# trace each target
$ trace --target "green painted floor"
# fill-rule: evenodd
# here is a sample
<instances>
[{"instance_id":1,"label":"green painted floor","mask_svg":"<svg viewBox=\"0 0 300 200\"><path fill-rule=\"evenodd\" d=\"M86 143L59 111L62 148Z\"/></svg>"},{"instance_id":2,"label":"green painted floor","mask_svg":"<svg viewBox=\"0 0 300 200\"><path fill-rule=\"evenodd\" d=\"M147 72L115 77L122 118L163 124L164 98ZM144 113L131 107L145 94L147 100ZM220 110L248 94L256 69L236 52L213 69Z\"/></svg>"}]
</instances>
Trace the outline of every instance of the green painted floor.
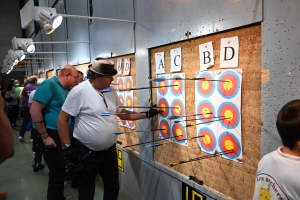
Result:
<instances>
[{"instance_id":1,"label":"green painted floor","mask_svg":"<svg viewBox=\"0 0 300 200\"><path fill-rule=\"evenodd\" d=\"M18 140L18 135L19 131L14 130L14 141L15 155L0 165L0 191L8 191L8 196L7 200L46 200L48 177L48 168L45 166L45 168L37 172L33 172L33 168L31 167L34 156L33 156L31 148L30 136L30 132L25 133L25 142L21 144ZM71 182L65 182L65 196L67 200L77 200L78 194L76 189L71 188ZM101 178L97 176L95 199L103 199L103 186ZM118 200L131 200L121 192L120 191ZM22 121L18 121L19 126Z\"/></svg>"}]
</instances>

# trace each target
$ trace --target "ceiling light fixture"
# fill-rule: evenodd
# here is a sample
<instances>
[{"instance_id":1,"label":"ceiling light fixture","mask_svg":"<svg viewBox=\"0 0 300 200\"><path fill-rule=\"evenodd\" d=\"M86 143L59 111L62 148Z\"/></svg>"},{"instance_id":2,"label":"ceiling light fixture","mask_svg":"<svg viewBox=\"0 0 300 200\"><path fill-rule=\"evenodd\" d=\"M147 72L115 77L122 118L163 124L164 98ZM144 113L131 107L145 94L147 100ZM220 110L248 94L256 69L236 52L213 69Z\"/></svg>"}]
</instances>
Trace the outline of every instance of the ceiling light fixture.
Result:
<instances>
[{"instance_id":1,"label":"ceiling light fixture","mask_svg":"<svg viewBox=\"0 0 300 200\"><path fill-rule=\"evenodd\" d=\"M35 46L33 44L33 40L30 38L19 38L13 37L12 42L12 46L14 51L15 50L21 49L27 52L32 53L35 51Z\"/></svg>"}]
</instances>

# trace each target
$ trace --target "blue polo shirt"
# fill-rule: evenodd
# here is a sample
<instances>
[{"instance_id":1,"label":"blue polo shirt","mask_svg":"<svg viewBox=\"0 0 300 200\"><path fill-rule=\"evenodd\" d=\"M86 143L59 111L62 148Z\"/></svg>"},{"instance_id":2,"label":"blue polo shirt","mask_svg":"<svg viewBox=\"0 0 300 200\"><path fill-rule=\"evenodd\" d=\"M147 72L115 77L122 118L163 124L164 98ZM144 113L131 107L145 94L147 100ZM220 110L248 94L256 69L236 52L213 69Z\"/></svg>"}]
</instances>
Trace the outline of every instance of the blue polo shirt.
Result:
<instances>
[{"instance_id":1,"label":"blue polo shirt","mask_svg":"<svg viewBox=\"0 0 300 200\"><path fill-rule=\"evenodd\" d=\"M69 91L69 89L63 87L59 80L56 76L53 76L53 77L44 81L38 86L34 95L33 100L39 101L41 103L45 104L45 106L42 112L46 129L57 130L57 122L59 114L60 114L61 108L66 98Z\"/></svg>"}]
</instances>

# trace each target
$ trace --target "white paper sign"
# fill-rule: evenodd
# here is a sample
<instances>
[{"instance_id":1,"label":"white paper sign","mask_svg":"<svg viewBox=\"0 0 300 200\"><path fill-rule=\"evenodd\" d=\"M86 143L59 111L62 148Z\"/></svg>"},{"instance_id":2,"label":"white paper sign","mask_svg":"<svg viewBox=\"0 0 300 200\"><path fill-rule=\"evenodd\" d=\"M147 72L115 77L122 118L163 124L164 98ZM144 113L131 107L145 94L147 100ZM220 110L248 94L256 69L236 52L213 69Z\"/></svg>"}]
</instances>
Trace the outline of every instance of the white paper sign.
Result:
<instances>
[{"instance_id":1,"label":"white paper sign","mask_svg":"<svg viewBox=\"0 0 300 200\"><path fill-rule=\"evenodd\" d=\"M129 75L130 71L130 58L125 58L124 61L124 70L123 75Z\"/></svg>"},{"instance_id":2,"label":"white paper sign","mask_svg":"<svg viewBox=\"0 0 300 200\"><path fill-rule=\"evenodd\" d=\"M200 45L199 44L199 48L200 64L200 71L205 71L209 68L213 66L214 66L214 55L212 42L211 41Z\"/></svg>"},{"instance_id":3,"label":"white paper sign","mask_svg":"<svg viewBox=\"0 0 300 200\"><path fill-rule=\"evenodd\" d=\"M173 49L170 51L171 57L171 68L170 72L180 72L181 70L181 48L175 48L177 49Z\"/></svg>"},{"instance_id":4,"label":"white paper sign","mask_svg":"<svg viewBox=\"0 0 300 200\"><path fill-rule=\"evenodd\" d=\"M227 38L222 38L221 41L220 61L220 68L237 68L238 66L239 49L239 45L238 36L233 36L235 37Z\"/></svg>"},{"instance_id":5,"label":"white paper sign","mask_svg":"<svg viewBox=\"0 0 300 200\"><path fill-rule=\"evenodd\" d=\"M117 68L118 74L122 74L122 58L118 58L120 59L117 59Z\"/></svg>"},{"instance_id":6,"label":"white paper sign","mask_svg":"<svg viewBox=\"0 0 300 200\"><path fill-rule=\"evenodd\" d=\"M156 74L161 74L165 73L165 69L164 56L164 52L158 52L160 53L155 53L155 60L156 70Z\"/></svg>"}]
</instances>

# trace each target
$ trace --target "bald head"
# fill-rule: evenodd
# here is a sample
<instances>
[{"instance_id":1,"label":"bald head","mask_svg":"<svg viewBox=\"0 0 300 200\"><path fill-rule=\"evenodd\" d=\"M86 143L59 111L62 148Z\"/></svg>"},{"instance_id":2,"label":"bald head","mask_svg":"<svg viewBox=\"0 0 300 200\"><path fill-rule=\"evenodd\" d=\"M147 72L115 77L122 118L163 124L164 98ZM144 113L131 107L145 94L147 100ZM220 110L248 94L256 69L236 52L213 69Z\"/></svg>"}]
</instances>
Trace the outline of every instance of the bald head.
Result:
<instances>
[{"instance_id":1,"label":"bald head","mask_svg":"<svg viewBox=\"0 0 300 200\"><path fill-rule=\"evenodd\" d=\"M66 65L61 69L59 73L58 78L62 85L66 88L70 88L75 86L76 84L77 86L78 73L77 69L74 67L70 65Z\"/></svg>"}]
</instances>

